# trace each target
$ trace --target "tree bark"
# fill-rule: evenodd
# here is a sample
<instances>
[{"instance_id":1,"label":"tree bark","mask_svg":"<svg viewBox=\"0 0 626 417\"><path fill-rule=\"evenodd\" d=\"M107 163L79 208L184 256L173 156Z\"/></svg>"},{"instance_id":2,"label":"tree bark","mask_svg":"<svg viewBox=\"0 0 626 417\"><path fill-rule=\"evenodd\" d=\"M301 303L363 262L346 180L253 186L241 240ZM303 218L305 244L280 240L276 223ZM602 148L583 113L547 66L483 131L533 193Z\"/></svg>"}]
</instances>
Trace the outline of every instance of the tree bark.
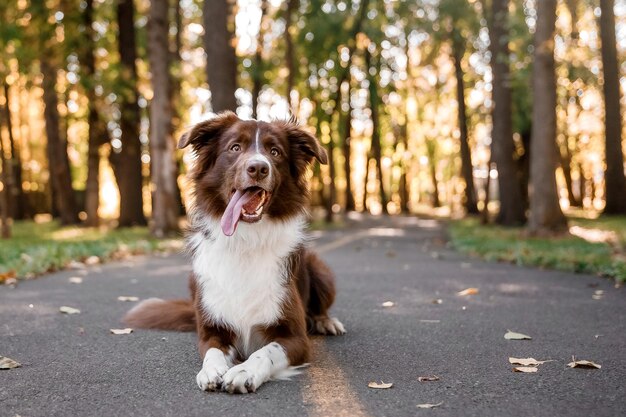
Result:
<instances>
[{"instance_id":1,"label":"tree bark","mask_svg":"<svg viewBox=\"0 0 626 417\"><path fill-rule=\"evenodd\" d=\"M148 224L143 212L143 203L142 188L143 184L141 154L141 143L139 137L140 110L138 105L137 76L136 62L137 58L134 21L134 9L133 0L120 0L117 6L117 15L119 31L118 39L121 64L120 80L122 91L120 95L120 108L121 114L120 123L122 148L120 153L111 152L111 160L114 170L120 194L120 214L117 227L125 227Z\"/></svg>"},{"instance_id":2,"label":"tree bark","mask_svg":"<svg viewBox=\"0 0 626 417\"><path fill-rule=\"evenodd\" d=\"M285 32L284 37L285 35L286 50L285 57L286 65L288 72L286 83L286 96L293 113L294 104L291 97L291 93L294 87L296 71L297 71L295 64L295 56L293 40L291 30L290 30L293 24L294 13L298 10L299 4L299 0L287 0L286 21Z\"/></svg>"},{"instance_id":3,"label":"tree bark","mask_svg":"<svg viewBox=\"0 0 626 417\"><path fill-rule=\"evenodd\" d=\"M51 59L47 52L40 58L40 66L43 77L42 85L43 91L45 128L47 139L47 145L48 167L53 194L54 203L59 212L62 225L75 224L79 222L77 206L74 191L72 187L71 173L67 151L67 141L61 138L59 125L58 100L56 89L56 81L57 73L50 63Z\"/></svg>"},{"instance_id":4,"label":"tree bark","mask_svg":"<svg viewBox=\"0 0 626 417\"><path fill-rule=\"evenodd\" d=\"M168 16L168 0L151 0L149 13L148 34L149 58L152 80L152 85L154 93L150 108L150 138L151 174L153 194L151 231L153 235L160 238L178 231L178 208L176 196L178 190L175 183L177 169L174 159L174 142L172 136L172 112L169 69L170 57L168 35L169 31Z\"/></svg>"},{"instance_id":5,"label":"tree bark","mask_svg":"<svg viewBox=\"0 0 626 417\"><path fill-rule=\"evenodd\" d=\"M365 64L369 82L369 97L372 125L371 151L376 164L376 171L379 184L379 195L383 214L388 214L387 203L387 199L384 187L384 180L382 168L382 150L381 146L378 96L378 87L376 75L378 75L378 65L372 64L372 57L369 49L365 49ZM375 69L375 75L372 75L372 69Z\"/></svg>"},{"instance_id":6,"label":"tree bark","mask_svg":"<svg viewBox=\"0 0 626 417\"><path fill-rule=\"evenodd\" d=\"M229 20L231 16L231 2L227 0L204 0L203 17L205 33L204 40L205 51L207 56L207 71L209 87L211 92L211 98L212 110L217 113L226 110L236 111L237 105L235 94L236 88L237 62L235 50L232 44L232 33L229 29Z\"/></svg>"},{"instance_id":7,"label":"tree bark","mask_svg":"<svg viewBox=\"0 0 626 417\"><path fill-rule=\"evenodd\" d=\"M466 186L464 192L465 196L464 200L464 204L467 214L479 214L473 176L473 167L471 157L471 151L469 145L467 121L463 75L463 71L461 63L464 53L464 49L461 39L457 39L461 36L457 31L453 31L453 57L455 68L455 74L457 83L456 90L458 109L458 120L460 136L461 172Z\"/></svg>"},{"instance_id":8,"label":"tree bark","mask_svg":"<svg viewBox=\"0 0 626 417\"><path fill-rule=\"evenodd\" d=\"M514 152L514 145L512 135L512 119L508 37L508 0L493 0L490 33L491 64L493 75L493 102L492 121L493 125L491 150L498 173L498 185L500 204L500 208L496 221L499 224L510 226L523 224L526 220L522 200L520 185L513 158Z\"/></svg>"},{"instance_id":9,"label":"tree bark","mask_svg":"<svg viewBox=\"0 0 626 417\"><path fill-rule=\"evenodd\" d=\"M18 220L32 217L29 203L22 187L23 180L22 175L22 163L20 146L16 145L16 141L13 132L13 126L11 118L10 101L10 91L8 83L4 81L3 85L5 101L5 113L6 125L9 141L9 146L11 157L10 161L11 165L10 192L10 199L9 210L11 218Z\"/></svg>"},{"instance_id":10,"label":"tree bark","mask_svg":"<svg viewBox=\"0 0 626 417\"><path fill-rule=\"evenodd\" d=\"M602 55L604 81L603 88L605 100L605 141L606 167L605 171L606 203L603 214L626 214L626 178L624 174L624 157L622 145L622 115L620 107L620 95L619 72L617 57L615 27L614 0L600 0L601 15L600 20L601 51Z\"/></svg>"},{"instance_id":11,"label":"tree bark","mask_svg":"<svg viewBox=\"0 0 626 417\"><path fill-rule=\"evenodd\" d=\"M567 222L560 208L555 173L557 162L556 135L556 85L554 55L554 36L556 16L556 0L543 0L537 3L537 22L534 45L533 84L533 123L532 127L531 152L533 156L530 162L530 213L528 225L530 233L534 235L544 235L562 232L567 229Z\"/></svg>"},{"instance_id":12,"label":"tree bark","mask_svg":"<svg viewBox=\"0 0 626 417\"><path fill-rule=\"evenodd\" d=\"M107 128L103 126L98 114L96 103L97 99L93 83L93 78L95 74L94 38L93 21L93 0L86 0L86 6L82 15L84 28L81 60L83 69L82 83L88 103L88 140L87 163L87 175L85 193L85 209L86 215L85 226L99 226L100 219L98 213L100 183L99 185L100 147L105 141Z\"/></svg>"},{"instance_id":13,"label":"tree bark","mask_svg":"<svg viewBox=\"0 0 626 417\"><path fill-rule=\"evenodd\" d=\"M257 43L254 60L254 64L252 76L253 76L252 101L252 118L257 119L257 112L258 100L263 84L263 58L262 54L263 50L264 24L264 20L267 12L268 4L268 0L261 0L260 8L261 10L261 14L259 26L259 31L257 35Z\"/></svg>"},{"instance_id":14,"label":"tree bark","mask_svg":"<svg viewBox=\"0 0 626 417\"><path fill-rule=\"evenodd\" d=\"M438 183L436 173L436 142L433 138L427 141L427 150L429 166L429 173L431 178L433 189L432 200L432 204L435 209L441 206L441 203L438 190Z\"/></svg>"},{"instance_id":15,"label":"tree bark","mask_svg":"<svg viewBox=\"0 0 626 417\"><path fill-rule=\"evenodd\" d=\"M351 175L352 171L351 166L351 143L352 117L351 92L350 81L348 81L347 100L348 108L344 118L343 140L342 144L344 159L344 170L346 182L345 195L345 208L346 212L353 211L355 210L355 203L354 196L352 192L352 186Z\"/></svg>"},{"instance_id":16,"label":"tree bark","mask_svg":"<svg viewBox=\"0 0 626 417\"><path fill-rule=\"evenodd\" d=\"M5 152L4 143L1 133L0 135L0 166L1 170L0 181L2 185L2 190L0 190L0 238L7 239L11 237L10 202L10 195L11 191L10 182L11 171L10 162L8 161ZM2 130L2 116L0 113L0 133Z\"/></svg>"}]
</instances>

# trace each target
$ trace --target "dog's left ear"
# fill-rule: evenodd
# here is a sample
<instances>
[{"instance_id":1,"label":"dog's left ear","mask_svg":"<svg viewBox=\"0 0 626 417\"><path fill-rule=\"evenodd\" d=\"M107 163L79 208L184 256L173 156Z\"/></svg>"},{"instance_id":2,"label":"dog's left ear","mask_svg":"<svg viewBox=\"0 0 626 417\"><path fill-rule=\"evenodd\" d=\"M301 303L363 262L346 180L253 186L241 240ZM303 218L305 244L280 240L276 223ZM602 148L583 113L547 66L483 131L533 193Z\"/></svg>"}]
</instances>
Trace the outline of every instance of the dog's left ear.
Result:
<instances>
[{"instance_id":1,"label":"dog's left ear","mask_svg":"<svg viewBox=\"0 0 626 417\"><path fill-rule=\"evenodd\" d=\"M299 157L304 160L307 164L311 162L313 158L317 159L321 164L328 164L328 158L326 150L320 143L316 137L299 126L290 122L279 122L286 133L290 146L296 157Z\"/></svg>"}]
</instances>

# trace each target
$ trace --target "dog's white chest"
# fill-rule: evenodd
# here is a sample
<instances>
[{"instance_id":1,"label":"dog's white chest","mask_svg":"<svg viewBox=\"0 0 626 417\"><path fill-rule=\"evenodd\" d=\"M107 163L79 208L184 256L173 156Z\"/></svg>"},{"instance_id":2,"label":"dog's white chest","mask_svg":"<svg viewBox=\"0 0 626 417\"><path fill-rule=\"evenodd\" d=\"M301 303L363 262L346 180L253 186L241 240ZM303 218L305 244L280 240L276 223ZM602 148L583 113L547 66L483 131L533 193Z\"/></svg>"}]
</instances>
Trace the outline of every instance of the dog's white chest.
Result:
<instances>
[{"instance_id":1,"label":"dog's white chest","mask_svg":"<svg viewBox=\"0 0 626 417\"><path fill-rule=\"evenodd\" d=\"M218 224L206 224L212 238L207 239L200 231L190 238L190 243L194 248L193 269L200 285L201 302L204 312L212 321L226 325L231 328L243 338L243 344L247 345L252 333L252 327L259 325L272 325L282 316L282 306L287 293L288 268L286 264L288 256L303 240L303 221L299 218L285 222L274 222L265 219L256 224L240 224L234 235L228 238L222 234Z\"/></svg>"}]
</instances>

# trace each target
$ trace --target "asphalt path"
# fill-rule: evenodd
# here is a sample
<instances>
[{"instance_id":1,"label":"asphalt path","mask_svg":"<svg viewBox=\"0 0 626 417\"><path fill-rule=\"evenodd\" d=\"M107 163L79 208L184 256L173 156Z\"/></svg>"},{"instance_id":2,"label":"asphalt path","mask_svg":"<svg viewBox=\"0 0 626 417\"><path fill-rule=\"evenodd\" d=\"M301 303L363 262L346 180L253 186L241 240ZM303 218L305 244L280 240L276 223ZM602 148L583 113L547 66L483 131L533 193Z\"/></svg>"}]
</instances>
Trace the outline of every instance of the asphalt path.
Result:
<instances>
[{"instance_id":1,"label":"asphalt path","mask_svg":"<svg viewBox=\"0 0 626 417\"><path fill-rule=\"evenodd\" d=\"M0 354L22 363L22 368L0 371L0 416L235 416L464 416L626 416L626 298L623 290L604 278L482 262L459 255L446 247L444 230L436 221L415 218L357 221L345 229L313 233L313 244L338 275L338 295L333 312L349 330L344 337L313 337L314 353L310 368L292 380L265 383L255 394L241 395L201 392L194 381L201 366L194 334L138 330L128 335L112 335L110 329L123 327L119 319L135 303L118 301L118 296L164 297L186 297L189 263L183 254L153 257L138 257L128 261L64 271L21 283L15 288L0 287ZM538 366L538 373L514 373L508 357L552 360ZM567 366L573 356L601 364L601 369L572 369ZM504 340L507 330L528 334L533 340ZM394 383L391 389L368 389L370 381ZM61 306L77 307L82 313L68 316L59 312ZM457 294L467 288L478 288L478 294L463 296ZM420 382L417 377L438 375L439 381ZM420 409L417 404L441 404L434 409ZM82 284L70 283L70 277L82 277Z\"/></svg>"}]
</instances>

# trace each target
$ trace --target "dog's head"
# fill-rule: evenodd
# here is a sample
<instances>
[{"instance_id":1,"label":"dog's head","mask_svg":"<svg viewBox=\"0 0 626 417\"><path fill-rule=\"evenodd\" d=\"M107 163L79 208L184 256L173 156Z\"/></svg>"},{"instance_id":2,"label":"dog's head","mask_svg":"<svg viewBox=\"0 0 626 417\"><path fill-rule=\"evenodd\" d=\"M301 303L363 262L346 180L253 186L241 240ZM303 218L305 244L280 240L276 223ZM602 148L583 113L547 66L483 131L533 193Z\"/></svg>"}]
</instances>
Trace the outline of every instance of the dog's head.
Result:
<instances>
[{"instance_id":1,"label":"dog's head","mask_svg":"<svg viewBox=\"0 0 626 417\"><path fill-rule=\"evenodd\" d=\"M307 196L305 174L308 166L315 158L322 164L327 163L327 154L316 138L295 124L284 121L264 122L252 120L242 121L233 112L224 112L209 120L199 123L181 137L178 148L192 146L197 158L191 173L195 188L196 208L215 218L220 218L223 232L229 236L233 234L239 221L250 223L258 222L265 215L275 219L285 219L302 212Z\"/></svg>"}]
</instances>

